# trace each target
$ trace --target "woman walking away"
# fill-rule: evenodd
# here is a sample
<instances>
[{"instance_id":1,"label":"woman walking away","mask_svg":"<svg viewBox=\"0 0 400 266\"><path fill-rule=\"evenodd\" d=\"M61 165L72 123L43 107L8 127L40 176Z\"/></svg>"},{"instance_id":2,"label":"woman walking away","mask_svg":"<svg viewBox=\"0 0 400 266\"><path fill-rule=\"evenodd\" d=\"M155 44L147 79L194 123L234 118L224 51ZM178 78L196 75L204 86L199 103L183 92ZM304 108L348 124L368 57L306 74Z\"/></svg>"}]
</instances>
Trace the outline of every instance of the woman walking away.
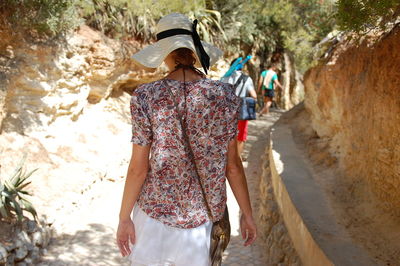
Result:
<instances>
[{"instance_id":1,"label":"woman walking away","mask_svg":"<svg viewBox=\"0 0 400 266\"><path fill-rule=\"evenodd\" d=\"M132 95L131 108L133 131L132 141L133 147L124 190L117 233L117 244L123 256L130 255L132 265L166 265L187 266L220 265L220 250L224 248L224 244L212 249L218 241L214 241L214 235L221 236L222 244L230 235L219 234L217 229L222 228L226 217L226 178L230 184L242 212L240 223L245 246L252 244L256 238L256 228L253 217L244 171L237 150L236 129L239 106L239 98L235 95L231 85L208 79L197 67L202 67L205 73L221 54L220 50L209 44L201 42L196 30L197 21L192 22L184 15L175 13L163 17L157 25L157 42L133 55L133 59L144 67L157 68L163 61L171 72L161 80L139 86Z\"/></svg>"}]
</instances>

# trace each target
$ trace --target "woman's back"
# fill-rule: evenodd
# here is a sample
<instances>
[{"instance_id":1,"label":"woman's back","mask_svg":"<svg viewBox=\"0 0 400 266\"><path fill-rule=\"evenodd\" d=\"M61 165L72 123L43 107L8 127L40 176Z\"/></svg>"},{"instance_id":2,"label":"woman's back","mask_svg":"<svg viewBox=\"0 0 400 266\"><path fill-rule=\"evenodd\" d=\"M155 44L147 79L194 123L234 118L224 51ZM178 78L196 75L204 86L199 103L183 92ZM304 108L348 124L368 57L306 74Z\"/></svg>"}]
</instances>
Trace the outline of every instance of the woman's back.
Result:
<instances>
[{"instance_id":1,"label":"woman's back","mask_svg":"<svg viewBox=\"0 0 400 266\"><path fill-rule=\"evenodd\" d=\"M182 129L178 118L181 116L193 151L197 167L214 219L219 220L223 215L226 200L225 181L226 156L229 141L236 136L236 123L239 100L234 94L232 86L221 82L208 79L200 79L184 82L178 80L166 78L158 81L142 85L132 94L131 109L133 120L133 143L145 145L151 142L150 170L144 184L137 203L149 216L174 227L189 228L197 227L208 220L207 210L198 180L196 170L189 155L189 150L182 136Z\"/></svg>"},{"instance_id":2,"label":"woman's back","mask_svg":"<svg viewBox=\"0 0 400 266\"><path fill-rule=\"evenodd\" d=\"M204 74L196 68L202 67L205 74L223 53L220 49L201 41L196 29L198 20L190 21L185 15L174 13L161 18L157 25L157 41L131 56L138 64L150 68L157 68L164 62L170 72L167 77L158 81L142 85L134 91L131 103L133 134L132 156L129 164L119 218L117 242L122 255L131 254L132 265L189 265L204 266L216 263L220 264L228 232L228 222L223 215L226 208L226 195L225 180L228 180L242 211L241 230L247 246L255 241L256 233L243 167L237 152L236 129L237 117L240 101L234 94L232 85L206 79ZM226 227L216 226L210 220L217 223Z\"/></svg>"}]
</instances>

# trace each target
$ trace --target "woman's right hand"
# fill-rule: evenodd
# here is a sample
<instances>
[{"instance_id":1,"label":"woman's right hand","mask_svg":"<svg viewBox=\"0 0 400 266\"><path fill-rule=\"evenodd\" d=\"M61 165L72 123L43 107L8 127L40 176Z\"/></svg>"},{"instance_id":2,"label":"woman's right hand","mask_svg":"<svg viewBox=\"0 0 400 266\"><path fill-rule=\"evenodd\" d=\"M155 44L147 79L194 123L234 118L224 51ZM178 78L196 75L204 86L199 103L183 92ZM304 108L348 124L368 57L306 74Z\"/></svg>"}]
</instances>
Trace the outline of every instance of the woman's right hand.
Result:
<instances>
[{"instance_id":1,"label":"woman's right hand","mask_svg":"<svg viewBox=\"0 0 400 266\"><path fill-rule=\"evenodd\" d=\"M126 220L122 221L119 222L119 223L117 231L117 244L119 248L120 252L122 256L126 256L130 254L131 252L130 247L130 243L133 245L135 242L135 230L134 225L130 218Z\"/></svg>"},{"instance_id":2,"label":"woman's right hand","mask_svg":"<svg viewBox=\"0 0 400 266\"><path fill-rule=\"evenodd\" d=\"M244 246L247 246L253 244L256 239L257 235L257 231L255 222L254 221L253 216L251 215L246 216L242 214L240 221L240 228L242 236L242 237L245 241Z\"/></svg>"}]
</instances>

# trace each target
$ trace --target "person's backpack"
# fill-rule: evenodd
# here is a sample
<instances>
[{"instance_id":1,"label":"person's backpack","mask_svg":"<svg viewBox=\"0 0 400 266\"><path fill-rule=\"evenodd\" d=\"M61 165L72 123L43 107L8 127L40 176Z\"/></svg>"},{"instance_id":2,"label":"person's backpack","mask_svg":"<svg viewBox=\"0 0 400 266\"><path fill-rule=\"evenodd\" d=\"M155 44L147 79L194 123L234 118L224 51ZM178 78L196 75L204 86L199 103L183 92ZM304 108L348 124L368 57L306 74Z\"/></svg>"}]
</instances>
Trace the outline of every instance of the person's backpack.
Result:
<instances>
[{"instance_id":1,"label":"person's backpack","mask_svg":"<svg viewBox=\"0 0 400 266\"><path fill-rule=\"evenodd\" d=\"M241 107L239 113L239 120L255 120L256 118L256 100L251 97L240 97L241 99ZM235 83L234 85L234 89L236 92L236 89L243 79L243 83L241 89L239 93L239 97L242 93L244 88L244 86L246 82L249 77L246 75L242 74L239 78Z\"/></svg>"}]
</instances>

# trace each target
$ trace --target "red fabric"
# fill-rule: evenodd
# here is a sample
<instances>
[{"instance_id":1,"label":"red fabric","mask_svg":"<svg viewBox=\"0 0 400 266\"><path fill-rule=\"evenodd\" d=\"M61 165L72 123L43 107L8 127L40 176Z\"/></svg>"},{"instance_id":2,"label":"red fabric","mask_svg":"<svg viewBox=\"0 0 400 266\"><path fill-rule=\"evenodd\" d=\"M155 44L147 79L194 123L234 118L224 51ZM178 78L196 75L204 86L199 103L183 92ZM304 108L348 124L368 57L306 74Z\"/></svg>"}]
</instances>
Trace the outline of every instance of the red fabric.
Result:
<instances>
[{"instance_id":1,"label":"red fabric","mask_svg":"<svg viewBox=\"0 0 400 266\"><path fill-rule=\"evenodd\" d=\"M238 128L239 132L237 138L238 141L245 141L247 140L248 128L248 120L239 120L238 123Z\"/></svg>"}]
</instances>

